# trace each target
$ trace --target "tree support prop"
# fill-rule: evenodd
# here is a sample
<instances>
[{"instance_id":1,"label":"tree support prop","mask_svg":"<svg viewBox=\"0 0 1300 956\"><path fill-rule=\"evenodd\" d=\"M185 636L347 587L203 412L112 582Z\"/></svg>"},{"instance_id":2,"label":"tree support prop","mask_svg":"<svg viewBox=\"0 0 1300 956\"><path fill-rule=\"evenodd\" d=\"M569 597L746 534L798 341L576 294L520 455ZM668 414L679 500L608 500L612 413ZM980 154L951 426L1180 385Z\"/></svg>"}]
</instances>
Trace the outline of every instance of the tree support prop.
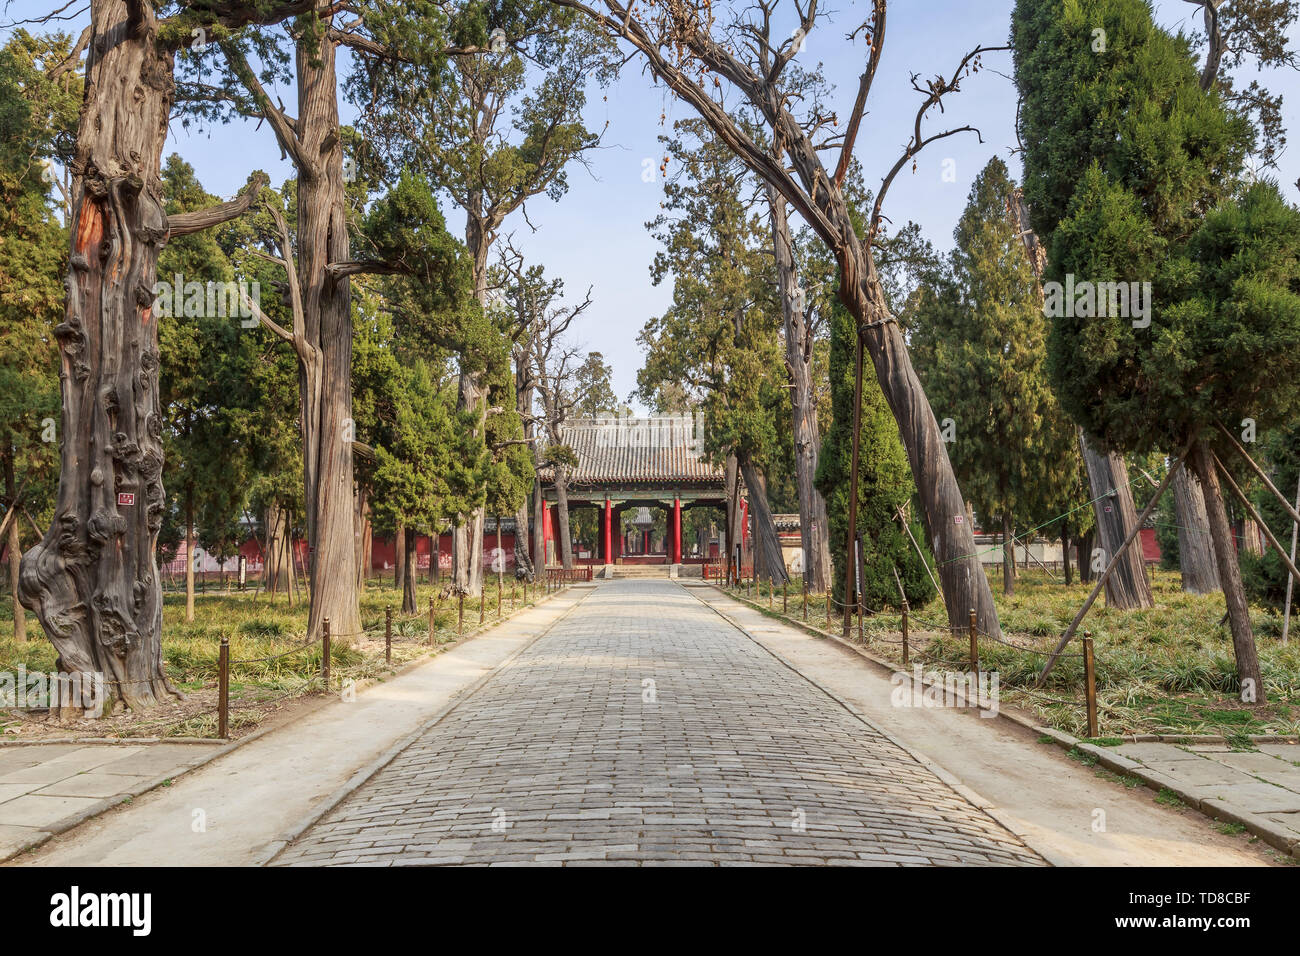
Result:
<instances>
[{"instance_id":1,"label":"tree support prop","mask_svg":"<svg viewBox=\"0 0 1300 956\"><path fill-rule=\"evenodd\" d=\"M1194 438L1189 441L1141 514L1118 551L1110 559L1091 592L1047 660L1034 686L1038 688L1042 686L1060 654L1074 636L1078 627L1103 589L1108 578L1139 534L1141 529L1171 483L1177 471L1183 467L1186 458L1194 443Z\"/></svg>"}]
</instances>

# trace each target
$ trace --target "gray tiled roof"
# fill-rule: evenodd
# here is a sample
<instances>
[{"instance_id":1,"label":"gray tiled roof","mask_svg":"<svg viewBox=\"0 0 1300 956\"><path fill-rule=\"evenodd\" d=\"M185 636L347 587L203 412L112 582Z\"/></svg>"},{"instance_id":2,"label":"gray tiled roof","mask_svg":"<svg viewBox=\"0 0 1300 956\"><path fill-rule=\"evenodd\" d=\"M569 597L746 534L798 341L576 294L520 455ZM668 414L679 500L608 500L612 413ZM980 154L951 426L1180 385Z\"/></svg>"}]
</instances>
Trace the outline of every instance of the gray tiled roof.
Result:
<instances>
[{"instance_id":1,"label":"gray tiled roof","mask_svg":"<svg viewBox=\"0 0 1300 956\"><path fill-rule=\"evenodd\" d=\"M580 420L566 425L561 433L563 439L575 452L579 463L570 477L571 484L588 484L612 482L688 482L721 483L724 479L724 468L704 462L701 437L691 419L686 418ZM544 482L551 479L550 469L542 468L540 476Z\"/></svg>"}]
</instances>

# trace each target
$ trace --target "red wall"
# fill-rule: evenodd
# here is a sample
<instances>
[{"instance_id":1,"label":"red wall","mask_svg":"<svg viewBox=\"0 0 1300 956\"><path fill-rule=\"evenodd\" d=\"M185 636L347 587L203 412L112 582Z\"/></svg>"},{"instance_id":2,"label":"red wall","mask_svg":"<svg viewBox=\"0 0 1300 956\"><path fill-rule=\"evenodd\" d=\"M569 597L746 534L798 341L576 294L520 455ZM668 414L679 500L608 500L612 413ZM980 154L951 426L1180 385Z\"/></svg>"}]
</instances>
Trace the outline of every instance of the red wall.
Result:
<instances>
[{"instance_id":1,"label":"red wall","mask_svg":"<svg viewBox=\"0 0 1300 956\"><path fill-rule=\"evenodd\" d=\"M372 544L371 571L391 570L395 565L396 553L393 541L376 537ZM417 536L415 540L417 559L417 568L425 571L429 570L433 539L429 536ZM450 572L452 565L452 535L448 532L439 538L439 566L441 571ZM514 533L502 531L501 546L504 553L506 570L514 568ZM494 532L484 534L482 562L484 568L491 568L496 547L496 536Z\"/></svg>"}]
</instances>

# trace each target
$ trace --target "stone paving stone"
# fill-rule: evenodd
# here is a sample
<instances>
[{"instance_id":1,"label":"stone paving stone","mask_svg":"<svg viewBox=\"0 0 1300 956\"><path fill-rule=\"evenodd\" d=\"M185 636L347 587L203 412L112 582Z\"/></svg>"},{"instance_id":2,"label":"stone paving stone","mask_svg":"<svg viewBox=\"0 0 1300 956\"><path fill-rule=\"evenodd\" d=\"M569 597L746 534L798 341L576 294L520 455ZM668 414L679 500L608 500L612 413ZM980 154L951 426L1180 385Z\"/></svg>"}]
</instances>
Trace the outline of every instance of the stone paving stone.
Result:
<instances>
[{"instance_id":1,"label":"stone paving stone","mask_svg":"<svg viewBox=\"0 0 1300 956\"><path fill-rule=\"evenodd\" d=\"M1186 760L1197 760L1204 759L1201 755L1173 745L1160 743L1131 743L1112 748L1107 748L1122 756L1144 763L1153 760L1165 761Z\"/></svg>"},{"instance_id":2,"label":"stone paving stone","mask_svg":"<svg viewBox=\"0 0 1300 956\"><path fill-rule=\"evenodd\" d=\"M1271 783L1300 793L1300 768L1283 759L1264 753L1245 753L1214 755L1213 760L1250 776L1260 778Z\"/></svg>"},{"instance_id":3,"label":"stone paving stone","mask_svg":"<svg viewBox=\"0 0 1300 956\"><path fill-rule=\"evenodd\" d=\"M100 803L98 798L40 796L35 794L27 794L0 805L3 809L3 823L8 826L31 827L40 828L50 826L65 818Z\"/></svg>"},{"instance_id":4,"label":"stone paving stone","mask_svg":"<svg viewBox=\"0 0 1300 956\"><path fill-rule=\"evenodd\" d=\"M1262 744L1258 746L1259 751L1284 760L1293 765L1300 764L1300 744Z\"/></svg>"},{"instance_id":5,"label":"stone paving stone","mask_svg":"<svg viewBox=\"0 0 1300 956\"><path fill-rule=\"evenodd\" d=\"M1266 783L1253 781L1245 783L1209 786L1200 789L1200 796L1224 801L1231 805L1243 808L1252 813L1300 812L1300 793Z\"/></svg>"},{"instance_id":6,"label":"stone paving stone","mask_svg":"<svg viewBox=\"0 0 1300 956\"><path fill-rule=\"evenodd\" d=\"M40 796L92 797L105 798L128 793L133 786L146 783L150 777L92 771L66 778L33 792Z\"/></svg>"},{"instance_id":7,"label":"stone paving stone","mask_svg":"<svg viewBox=\"0 0 1300 956\"><path fill-rule=\"evenodd\" d=\"M1159 773L1164 774L1183 784L1198 787L1217 785L1229 785L1250 782L1251 778L1236 769L1213 760L1199 759L1191 761L1177 760L1151 759L1143 762L1143 766Z\"/></svg>"},{"instance_id":8,"label":"stone paving stone","mask_svg":"<svg viewBox=\"0 0 1300 956\"><path fill-rule=\"evenodd\" d=\"M1044 865L1033 851L893 743L773 657L675 584L650 580L605 583L542 639L534 643L281 854L275 864L530 865L932 865Z\"/></svg>"}]
</instances>

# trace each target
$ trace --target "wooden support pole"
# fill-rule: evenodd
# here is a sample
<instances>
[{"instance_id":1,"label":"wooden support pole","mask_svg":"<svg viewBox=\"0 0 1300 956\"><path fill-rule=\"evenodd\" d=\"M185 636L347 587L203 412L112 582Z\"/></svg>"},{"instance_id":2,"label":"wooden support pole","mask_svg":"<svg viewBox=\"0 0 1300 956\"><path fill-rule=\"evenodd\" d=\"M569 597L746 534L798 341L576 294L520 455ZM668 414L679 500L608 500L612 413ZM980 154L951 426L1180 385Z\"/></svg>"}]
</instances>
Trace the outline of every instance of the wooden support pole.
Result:
<instances>
[{"instance_id":1,"label":"wooden support pole","mask_svg":"<svg viewBox=\"0 0 1300 956\"><path fill-rule=\"evenodd\" d=\"M464 591L458 593L458 636L462 636L464 628Z\"/></svg>"},{"instance_id":2,"label":"wooden support pole","mask_svg":"<svg viewBox=\"0 0 1300 956\"><path fill-rule=\"evenodd\" d=\"M1138 517L1128 535L1116 553L1112 555L1106 567L1098 577L1093 589L1049 656L1034 686L1038 688L1042 686L1060 654L1073 637L1083 619L1103 589L1106 582L1122 557L1139 534L1141 529L1180 468L1184 466L1185 460L1194 443L1192 438L1187 444L1164 478L1146 507Z\"/></svg>"},{"instance_id":3,"label":"wooden support pole","mask_svg":"<svg viewBox=\"0 0 1300 956\"><path fill-rule=\"evenodd\" d=\"M1088 732L1089 737L1094 739L1099 736L1097 712L1096 689L1093 642L1090 632L1086 631L1082 640L1085 670Z\"/></svg>"},{"instance_id":4,"label":"wooden support pole","mask_svg":"<svg viewBox=\"0 0 1300 956\"><path fill-rule=\"evenodd\" d=\"M327 616L323 621L322 638L322 677L325 688L329 690L331 675L330 671L331 657L331 625L330 620Z\"/></svg>"},{"instance_id":5,"label":"wooden support pole","mask_svg":"<svg viewBox=\"0 0 1300 956\"><path fill-rule=\"evenodd\" d=\"M1281 561L1293 578L1300 580L1300 571L1278 541L1267 524L1261 517L1253 505L1218 458L1211 453L1212 460L1223 478L1253 520L1258 524L1270 545L1278 555Z\"/></svg>"},{"instance_id":6,"label":"wooden support pole","mask_svg":"<svg viewBox=\"0 0 1300 956\"><path fill-rule=\"evenodd\" d=\"M385 615L385 658L387 664L391 664L392 658L392 620L393 614L391 605L387 605Z\"/></svg>"},{"instance_id":7,"label":"wooden support pole","mask_svg":"<svg viewBox=\"0 0 1300 956\"><path fill-rule=\"evenodd\" d=\"M1288 498L1279 491L1265 472L1245 450L1228 429L1220 423L1215 423L1238 453L1242 456L1252 470L1282 505L1294 522L1300 522L1300 505L1293 507ZM1220 463L1220 470L1223 470Z\"/></svg>"},{"instance_id":8,"label":"wooden support pole","mask_svg":"<svg viewBox=\"0 0 1300 956\"><path fill-rule=\"evenodd\" d=\"M229 725L228 721L229 709L229 639L227 635L223 635L220 640L219 657L219 690L218 713L218 737L222 739L229 739Z\"/></svg>"},{"instance_id":9,"label":"wooden support pole","mask_svg":"<svg viewBox=\"0 0 1300 956\"><path fill-rule=\"evenodd\" d=\"M980 672L979 667L978 630L976 609L971 608L969 612L969 618L970 666L978 682Z\"/></svg>"},{"instance_id":10,"label":"wooden support pole","mask_svg":"<svg viewBox=\"0 0 1300 956\"><path fill-rule=\"evenodd\" d=\"M1284 606L1284 621L1281 641L1285 645L1288 641L1293 591L1294 578L1289 577L1287 583ZM1294 564L1297 556L1297 543L1300 536L1300 521L1293 521L1290 557ZM1297 485L1296 507L1300 511L1300 481Z\"/></svg>"},{"instance_id":11,"label":"wooden support pole","mask_svg":"<svg viewBox=\"0 0 1300 956\"><path fill-rule=\"evenodd\" d=\"M902 663L905 668L909 665L909 605L905 598L902 605L902 625L901 629L902 645Z\"/></svg>"}]
</instances>

